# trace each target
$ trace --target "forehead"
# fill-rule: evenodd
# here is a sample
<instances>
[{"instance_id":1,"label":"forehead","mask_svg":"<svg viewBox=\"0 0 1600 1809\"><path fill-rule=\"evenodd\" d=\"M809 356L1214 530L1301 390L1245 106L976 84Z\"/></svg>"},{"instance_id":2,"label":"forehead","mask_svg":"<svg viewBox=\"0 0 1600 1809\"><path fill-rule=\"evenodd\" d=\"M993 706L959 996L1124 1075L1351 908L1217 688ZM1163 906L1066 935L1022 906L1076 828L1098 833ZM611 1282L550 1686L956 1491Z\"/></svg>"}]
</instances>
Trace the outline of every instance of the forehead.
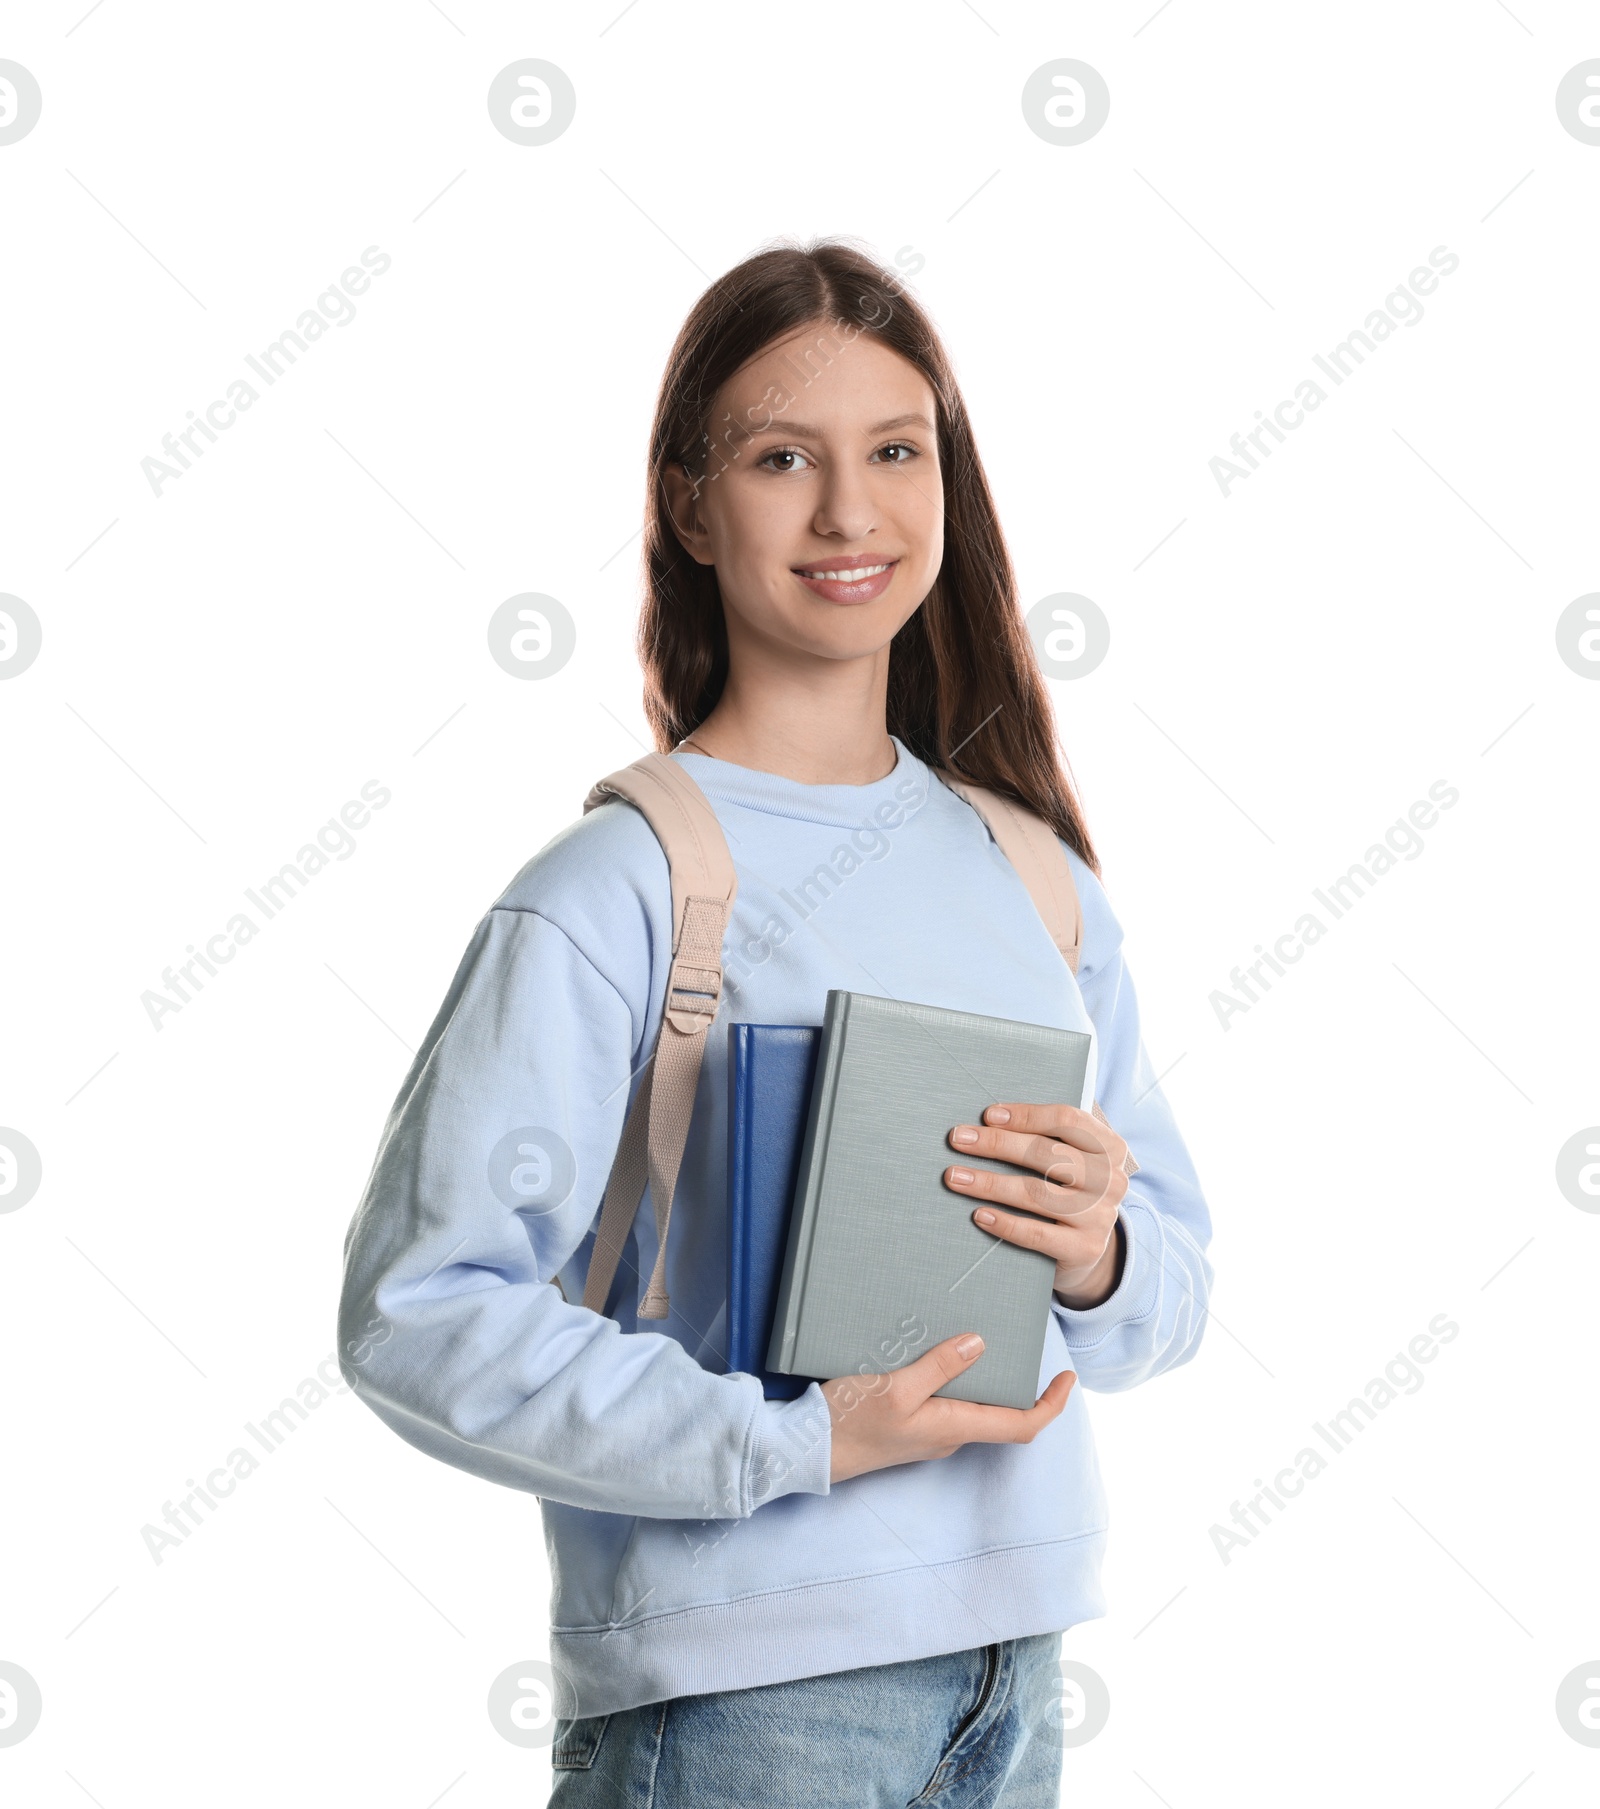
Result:
<instances>
[{"instance_id":1,"label":"forehead","mask_svg":"<svg viewBox=\"0 0 1600 1809\"><path fill-rule=\"evenodd\" d=\"M772 417L775 432L787 417L824 427L914 412L935 418L934 389L916 366L880 339L849 324L819 321L770 344L731 377L717 394L714 419L731 413L735 419ZM757 417L746 417L746 410L759 406Z\"/></svg>"}]
</instances>

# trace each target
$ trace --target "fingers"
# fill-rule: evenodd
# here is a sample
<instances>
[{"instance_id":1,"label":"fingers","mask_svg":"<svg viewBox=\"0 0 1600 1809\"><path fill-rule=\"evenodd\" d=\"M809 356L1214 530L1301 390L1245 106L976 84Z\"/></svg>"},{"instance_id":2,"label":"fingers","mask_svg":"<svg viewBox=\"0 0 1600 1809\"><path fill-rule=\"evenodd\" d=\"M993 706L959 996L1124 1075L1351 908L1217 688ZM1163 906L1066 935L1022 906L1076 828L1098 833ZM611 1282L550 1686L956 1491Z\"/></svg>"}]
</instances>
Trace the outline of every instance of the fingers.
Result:
<instances>
[{"instance_id":1,"label":"fingers","mask_svg":"<svg viewBox=\"0 0 1600 1809\"><path fill-rule=\"evenodd\" d=\"M1063 1153L1070 1156L1074 1149L1105 1157L1110 1154L1111 1140L1106 1127L1091 1112L1060 1104L1035 1104L1007 1102L986 1107L982 1124L955 1127L959 1131L976 1131L976 1140L957 1145L964 1150L1041 1168L1045 1166L1026 1151L1052 1143L1073 1146Z\"/></svg>"},{"instance_id":2,"label":"fingers","mask_svg":"<svg viewBox=\"0 0 1600 1809\"><path fill-rule=\"evenodd\" d=\"M945 1170L944 1181L958 1192L1069 1222L1102 1203L1117 1206L1126 1189L1125 1144L1089 1113L1063 1105L1004 1104L988 1107L984 1117L1004 1116L1006 1124L956 1125L947 1135L951 1147L964 1155L995 1159L1035 1171L1041 1179L955 1165Z\"/></svg>"},{"instance_id":3,"label":"fingers","mask_svg":"<svg viewBox=\"0 0 1600 1809\"><path fill-rule=\"evenodd\" d=\"M970 1368L982 1351L965 1356L957 1348L962 1335L942 1341L895 1375L920 1392L929 1405L950 1416L950 1438L957 1442L1027 1442L1062 1411L1077 1377L1070 1369L1058 1373L1032 1408L1020 1409L953 1400L933 1400L939 1387Z\"/></svg>"},{"instance_id":4,"label":"fingers","mask_svg":"<svg viewBox=\"0 0 1600 1809\"><path fill-rule=\"evenodd\" d=\"M859 1378L837 1378L822 1384L833 1422L830 1481L837 1482L892 1465L949 1456L967 1442L1028 1443L1063 1411L1077 1378L1070 1369L1057 1374L1031 1409L1024 1410L932 1397L935 1390L973 1364L981 1353L957 1350L962 1334L941 1342L905 1368L878 1378L889 1385L882 1396L840 1398L840 1390Z\"/></svg>"},{"instance_id":5,"label":"fingers","mask_svg":"<svg viewBox=\"0 0 1600 1809\"><path fill-rule=\"evenodd\" d=\"M971 1367L982 1353L983 1341L977 1334L957 1334L936 1344L921 1356L895 1373L899 1377L904 1377L926 1396L931 1396L944 1384ZM971 1336L977 1340L976 1347L965 1353L959 1348L962 1338Z\"/></svg>"},{"instance_id":6,"label":"fingers","mask_svg":"<svg viewBox=\"0 0 1600 1809\"><path fill-rule=\"evenodd\" d=\"M1066 1186L1083 1179L1092 1154L1073 1144L1047 1135L982 1126L958 1125L951 1130L947 1140L960 1155L998 1159L1038 1171L1056 1184Z\"/></svg>"},{"instance_id":7,"label":"fingers","mask_svg":"<svg viewBox=\"0 0 1600 1809\"><path fill-rule=\"evenodd\" d=\"M1018 1409L952 1400L933 1401L928 1404L949 1416L949 1439L961 1442L1028 1443L1063 1411L1077 1378L1072 1370L1064 1370L1055 1376L1032 1408Z\"/></svg>"},{"instance_id":8,"label":"fingers","mask_svg":"<svg viewBox=\"0 0 1600 1809\"><path fill-rule=\"evenodd\" d=\"M1059 1222L1074 1222L1093 1209L1100 1199L1090 1194L1037 1176L1000 1174L984 1169L965 1169L958 1166L945 1170L944 1178L951 1189L974 1199L1017 1208Z\"/></svg>"},{"instance_id":9,"label":"fingers","mask_svg":"<svg viewBox=\"0 0 1600 1809\"><path fill-rule=\"evenodd\" d=\"M1090 1260L1097 1239L1090 1231L1080 1227L1083 1214L1067 1215L1060 1221L1049 1221L1030 1215L998 1211L991 1215L990 1222L975 1227L987 1234L1019 1247L1036 1251L1047 1256L1058 1265L1078 1266ZM1076 1243L1065 1243L1065 1239L1077 1239Z\"/></svg>"}]
</instances>

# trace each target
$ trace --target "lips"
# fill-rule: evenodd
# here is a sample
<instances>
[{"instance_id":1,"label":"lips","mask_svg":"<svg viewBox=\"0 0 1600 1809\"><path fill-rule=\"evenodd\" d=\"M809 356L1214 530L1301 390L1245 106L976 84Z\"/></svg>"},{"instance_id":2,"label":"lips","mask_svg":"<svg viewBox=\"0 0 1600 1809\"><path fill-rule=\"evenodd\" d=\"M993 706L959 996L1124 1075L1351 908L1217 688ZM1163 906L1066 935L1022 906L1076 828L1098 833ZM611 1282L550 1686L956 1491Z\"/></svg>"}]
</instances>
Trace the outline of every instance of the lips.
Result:
<instances>
[{"instance_id":1,"label":"lips","mask_svg":"<svg viewBox=\"0 0 1600 1809\"><path fill-rule=\"evenodd\" d=\"M882 594L892 580L898 561L875 559L862 556L853 559L834 557L794 569L796 577L812 592L834 602L855 603L871 600Z\"/></svg>"}]
</instances>

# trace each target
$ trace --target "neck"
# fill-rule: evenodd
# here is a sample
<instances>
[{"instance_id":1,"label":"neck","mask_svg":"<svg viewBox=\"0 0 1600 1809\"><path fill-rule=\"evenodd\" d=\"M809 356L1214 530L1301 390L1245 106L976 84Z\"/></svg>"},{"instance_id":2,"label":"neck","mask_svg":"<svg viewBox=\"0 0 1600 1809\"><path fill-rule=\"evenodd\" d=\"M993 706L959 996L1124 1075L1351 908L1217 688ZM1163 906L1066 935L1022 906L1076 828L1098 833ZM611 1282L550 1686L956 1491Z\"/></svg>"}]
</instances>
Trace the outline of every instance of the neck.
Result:
<instances>
[{"instance_id":1,"label":"neck","mask_svg":"<svg viewBox=\"0 0 1600 1809\"><path fill-rule=\"evenodd\" d=\"M694 751L807 784L869 784L893 772L897 755L885 724L889 648L885 648L861 660L817 662L806 671L768 670L754 681L734 665L717 705L693 733Z\"/></svg>"}]
</instances>

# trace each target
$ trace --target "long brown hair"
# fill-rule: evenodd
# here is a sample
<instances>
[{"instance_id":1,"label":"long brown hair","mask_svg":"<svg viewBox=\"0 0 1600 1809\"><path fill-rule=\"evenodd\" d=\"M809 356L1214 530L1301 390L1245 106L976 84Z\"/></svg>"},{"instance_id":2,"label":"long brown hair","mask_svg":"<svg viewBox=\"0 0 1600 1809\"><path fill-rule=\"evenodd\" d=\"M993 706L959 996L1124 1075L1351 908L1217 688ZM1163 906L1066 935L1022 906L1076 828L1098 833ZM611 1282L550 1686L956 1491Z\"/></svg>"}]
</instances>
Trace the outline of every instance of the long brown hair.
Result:
<instances>
[{"instance_id":1,"label":"long brown hair","mask_svg":"<svg viewBox=\"0 0 1600 1809\"><path fill-rule=\"evenodd\" d=\"M959 387L935 328L895 275L848 241L836 238L766 248L713 281L689 313L667 362L652 428L643 555L645 597L637 632L647 714L659 751L668 752L703 722L720 697L728 673L728 643L715 570L692 559L672 531L662 474L674 462L693 475L708 462L710 409L722 384L772 343L812 324L870 333L919 369L934 391L945 508L945 542L941 570L927 598L892 639L887 690L887 727L917 758L1027 804L1097 873L1101 871L1072 785L1058 757L1052 706L1019 605L1014 571Z\"/></svg>"}]
</instances>

